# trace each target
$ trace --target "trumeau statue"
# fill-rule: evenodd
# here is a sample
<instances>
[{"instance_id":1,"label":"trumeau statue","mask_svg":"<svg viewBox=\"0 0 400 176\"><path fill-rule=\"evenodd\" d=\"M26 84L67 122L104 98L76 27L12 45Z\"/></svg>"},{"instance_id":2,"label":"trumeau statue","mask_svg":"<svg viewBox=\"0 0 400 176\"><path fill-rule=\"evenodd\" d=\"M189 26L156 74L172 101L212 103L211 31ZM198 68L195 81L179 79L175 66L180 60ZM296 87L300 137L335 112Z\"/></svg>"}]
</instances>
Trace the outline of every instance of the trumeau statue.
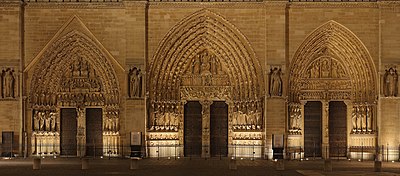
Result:
<instances>
[{"instance_id":1,"label":"trumeau statue","mask_svg":"<svg viewBox=\"0 0 400 176\"><path fill-rule=\"evenodd\" d=\"M394 68L392 67L387 70L385 70L384 81L384 95L387 97L396 97L398 92L397 93L398 87L398 77L397 70Z\"/></svg>"}]
</instances>

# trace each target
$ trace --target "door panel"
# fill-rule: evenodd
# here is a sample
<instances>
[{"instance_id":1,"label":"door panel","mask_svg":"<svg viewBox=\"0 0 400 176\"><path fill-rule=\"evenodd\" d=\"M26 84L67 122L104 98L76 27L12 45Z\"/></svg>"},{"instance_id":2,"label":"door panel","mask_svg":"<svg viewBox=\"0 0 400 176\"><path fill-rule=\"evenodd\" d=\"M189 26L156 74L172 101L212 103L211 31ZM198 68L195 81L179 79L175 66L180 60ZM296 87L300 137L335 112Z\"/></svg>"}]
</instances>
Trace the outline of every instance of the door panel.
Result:
<instances>
[{"instance_id":1,"label":"door panel","mask_svg":"<svg viewBox=\"0 0 400 176\"><path fill-rule=\"evenodd\" d=\"M100 108L87 108L86 111L86 155L91 156L102 156L103 139L102 134L102 109Z\"/></svg>"},{"instance_id":2,"label":"door panel","mask_svg":"<svg viewBox=\"0 0 400 176\"><path fill-rule=\"evenodd\" d=\"M210 115L210 150L211 156L227 156L228 152L228 107L226 103L221 101L214 101L212 105L211 104Z\"/></svg>"},{"instance_id":3,"label":"door panel","mask_svg":"<svg viewBox=\"0 0 400 176\"><path fill-rule=\"evenodd\" d=\"M77 113L75 108L62 108L61 111L61 130L60 128L61 134L61 155L71 155L76 156L77 154L77 142L76 138L77 132Z\"/></svg>"},{"instance_id":4,"label":"door panel","mask_svg":"<svg viewBox=\"0 0 400 176\"><path fill-rule=\"evenodd\" d=\"M304 107L304 153L305 157L321 157L321 145L322 141L321 132L322 107L322 106L321 102L315 102L311 101L306 103Z\"/></svg>"},{"instance_id":5,"label":"door panel","mask_svg":"<svg viewBox=\"0 0 400 176\"><path fill-rule=\"evenodd\" d=\"M197 101L191 101L187 102L184 108L184 155L187 156L201 156L202 146L202 113L201 115L202 108L201 104Z\"/></svg>"},{"instance_id":6,"label":"door panel","mask_svg":"<svg viewBox=\"0 0 400 176\"><path fill-rule=\"evenodd\" d=\"M4 157L12 157L13 149L15 146L14 141L14 132L4 132L3 130L2 135L2 151L1 156Z\"/></svg>"},{"instance_id":7,"label":"door panel","mask_svg":"<svg viewBox=\"0 0 400 176\"><path fill-rule=\"evenodd\" d=\"M334 101L329 103L329 140L330 156L333 157L346 157L347 153L347 135L346 130L347 132L347 117L347 107L345 103L341 101Z\"/></svg>"}]
</instances>

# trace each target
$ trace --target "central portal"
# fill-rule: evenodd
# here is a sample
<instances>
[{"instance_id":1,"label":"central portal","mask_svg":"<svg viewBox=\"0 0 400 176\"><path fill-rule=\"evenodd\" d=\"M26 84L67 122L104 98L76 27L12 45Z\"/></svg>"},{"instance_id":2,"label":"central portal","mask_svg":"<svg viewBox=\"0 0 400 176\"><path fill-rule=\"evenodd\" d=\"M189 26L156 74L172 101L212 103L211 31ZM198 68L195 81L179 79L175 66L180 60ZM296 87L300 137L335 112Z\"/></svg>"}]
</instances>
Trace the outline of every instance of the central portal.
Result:
<instances>
[{"instance_id":1,"label":"central portal","mask_svg":"<svg viewBox=\"0 0 400 176\"><path fill-rule=\"evenodd\" d=\"M226 103L222 101L214 101L212 105L211 104L210 115L210 152L211 156L227 156L228 152L228 107Z\"/></svg>"}]
</instances>

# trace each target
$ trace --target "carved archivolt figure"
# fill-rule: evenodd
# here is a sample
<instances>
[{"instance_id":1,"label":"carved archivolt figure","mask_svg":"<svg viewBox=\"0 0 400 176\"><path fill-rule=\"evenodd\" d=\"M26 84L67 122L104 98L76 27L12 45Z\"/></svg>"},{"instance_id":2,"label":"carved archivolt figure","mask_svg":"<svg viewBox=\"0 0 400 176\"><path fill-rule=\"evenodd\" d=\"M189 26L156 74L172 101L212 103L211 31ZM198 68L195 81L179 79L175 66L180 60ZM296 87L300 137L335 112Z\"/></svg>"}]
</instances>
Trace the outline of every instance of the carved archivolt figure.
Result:
<instances>
[{"instance_id":1,"label":"carved archivolt figure","mask_svg":"<svg viewBox=\"0 0 400 176\"><path fill-rule=\"evenodd\" d=\"M281 96L282 94L282 84L281 73L281 69L276 68L272 68L270 74L270 95L273 96Z\"/></svg>"},{"instance_id":2,"label":"carved archivolt figure","mask_svg":"<svg viewBox=\"0 0 400 176\"><path fill-rule=\"evenodd\" d=\"M396 70L393 68L389 68L389 70L386 70L386 72L384 76L384 94L386 97L397 96L398 82L398 77L397 70Z\"/></svg>"}]
</instances>

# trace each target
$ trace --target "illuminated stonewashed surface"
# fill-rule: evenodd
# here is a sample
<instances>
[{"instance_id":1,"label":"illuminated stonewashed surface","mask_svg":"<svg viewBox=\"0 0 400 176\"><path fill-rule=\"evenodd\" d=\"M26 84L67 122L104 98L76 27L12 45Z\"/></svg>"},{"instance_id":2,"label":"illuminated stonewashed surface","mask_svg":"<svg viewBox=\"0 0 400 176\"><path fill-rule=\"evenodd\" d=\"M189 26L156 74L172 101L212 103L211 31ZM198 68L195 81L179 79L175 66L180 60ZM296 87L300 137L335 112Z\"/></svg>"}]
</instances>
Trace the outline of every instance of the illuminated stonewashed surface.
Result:
<instances>
[{"instance_id":1,"label":"illuminated stonewashed surface","mask_svg":"<svg viewBox=\"0 0 400 176\"><path fill-rule=\"evenodd\" d=\"M329 1L324 2L264 0L244 1L170 1L110 0L106 2L98 0L8 0L0 2L0 132L1 145L0 152L3 157L99 157L192 158L240 158L301 160L309 157L326 159L333 158L357 160L400 160L400 116L399 77L397 70L400 66L400 1Z\"/></svg>"}]
</instances>

